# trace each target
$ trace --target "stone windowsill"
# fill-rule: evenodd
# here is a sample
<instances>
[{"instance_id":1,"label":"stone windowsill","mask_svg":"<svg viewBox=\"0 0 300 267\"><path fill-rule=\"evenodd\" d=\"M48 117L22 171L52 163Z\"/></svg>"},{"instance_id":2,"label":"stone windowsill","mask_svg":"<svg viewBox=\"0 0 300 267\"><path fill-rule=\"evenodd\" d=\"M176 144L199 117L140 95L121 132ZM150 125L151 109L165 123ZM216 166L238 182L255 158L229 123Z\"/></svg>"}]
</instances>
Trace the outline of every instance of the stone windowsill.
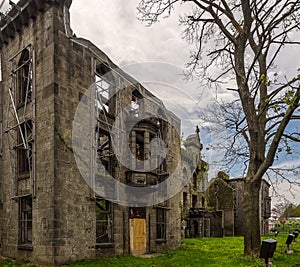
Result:
<instances>
[{"instance_id":1,"label":"stone windowsill","mask_svg":"<svg viewBox=\"0 0 300 267\"><path fill-rule=\"evenodd\" d=\"M96 249L104 249L108 248L106 249L110 248L114 248L115 246L115 244L113 243L97 243L95 246Z\"/></svg>"},{"instance_id":2,"label":"stone windowsill","mask_svg":"<svg viewBox=\"0 0 300 267\"><path fill-rule=\"evenodd\" d=\"M23 245L18 245L18 249L21 250L27 250L32 251L33 250L33 246L29 244L21 244Z\"/></svg>"},{"instance_id":3,"label":"stone windowsill","mask_svg":"<svg viewBox=\"0 0 300 267\"><path fill-rule=\"evenodd\" d=\"M166 239L156 239L155 243L156 241L156 244L165 244L167 242Z\"/></svg>"}]
</instances>

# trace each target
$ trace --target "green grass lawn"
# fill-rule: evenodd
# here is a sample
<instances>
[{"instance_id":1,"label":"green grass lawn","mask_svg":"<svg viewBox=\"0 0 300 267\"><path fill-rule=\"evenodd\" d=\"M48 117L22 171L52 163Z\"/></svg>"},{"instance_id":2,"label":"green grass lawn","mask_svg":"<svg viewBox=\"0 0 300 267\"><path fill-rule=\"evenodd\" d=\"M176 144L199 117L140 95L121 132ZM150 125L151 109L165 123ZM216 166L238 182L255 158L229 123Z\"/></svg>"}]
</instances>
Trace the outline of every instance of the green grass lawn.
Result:
<instances>
[{"instance_id":1,"label":"green grass lawn","mask_svg":"<svg viewBox=\"0 0 300 267\"><path fill-rule=\"evenodd\" d=\"M248 258L243 256L243 237L226 237L224 238L187 239L182 241L182 247L174 251L165 251L154 256L156 257L148 258L141 258L130 256L121 256L110 258L89 259L78 262L73 262L64 266L104 266L141 267L139 266L168 267L211 266L220 267L243 266L261 267L259 266L264 266L262 259L256 259ZM271 236L267 237L262 237L262 240L272 237L272 238L277 239L277 247L274 256L273 263L273 267L293 267L300 266L300 239L298 243L293 243L290 248L294 250L294 254L288 255L284 253L285 247L286 247L285 243L287 235L280 235L276 237ZM15 266L33 266L28 264L22 264L22 262L13 262L12 260L0 261L0 265L8 267Z\"/></svg>"}]
</instances>

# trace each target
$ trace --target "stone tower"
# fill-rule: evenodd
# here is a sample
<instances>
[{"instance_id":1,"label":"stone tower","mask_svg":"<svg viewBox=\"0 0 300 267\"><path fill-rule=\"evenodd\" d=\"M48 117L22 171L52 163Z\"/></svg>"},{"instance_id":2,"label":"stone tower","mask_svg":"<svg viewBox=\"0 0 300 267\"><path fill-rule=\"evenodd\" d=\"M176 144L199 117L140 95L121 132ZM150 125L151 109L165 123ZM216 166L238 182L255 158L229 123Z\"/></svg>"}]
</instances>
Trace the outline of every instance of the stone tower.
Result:
<instances>
[{"instance_id":1,"label":"stone tower","mask_svg":"<svg viewBox=\"0 0 300 267\"><path fill-rule=\"evenodd\" d=\"M72 147L72 125L77 106L89 87L95 82L95 74L105 72L107 68L117 68L102 51L87 40L74 37L70 28L69 11L72 0L20 0L0 21L1 67L2 74L1 89L1 120L2 126L1 145L0 238L2 255L12 257L30 260L37 263L58 265L67 261L96 256L147 252L168 247L173 248L180 245L180 215L179 200L176 196L162 204L140 209L125 207L108 201L96 195L83 179L77 168ZM138 153L143 160L149 156L148 145L160 126L156 123L144 121L141 128L134 131L138 136L131 134L132 144L139 145L139 150L132 147L132 154ZM119 181L136 186L154 185L165 179L157 172L130 172L123 168L119 168ZM168 126L164 125L162 136L170 141L169 149L173 151L173 156L164 161L165 174L176 165L175 160L180 149L179 138ZM137 98L150 93L137 82L134 86L129 86L123 91L121 105L130 105ZM141 245L135 243L135 223L144 227ZM105 155L103 159L110 173L115 171L113 161ZM105 140L108 126L102 125L99 140ZM123 73L119 75L120 83L125 84L132 78ZM116 108L112 102L108 108L108 113L114 113ZM180 121L175 115L170 116L180 128ZM161 109L165 109L161 101L156 100ZM107 117L112 120L115 114L111 114Z\"/></svg>"}]
</instances>

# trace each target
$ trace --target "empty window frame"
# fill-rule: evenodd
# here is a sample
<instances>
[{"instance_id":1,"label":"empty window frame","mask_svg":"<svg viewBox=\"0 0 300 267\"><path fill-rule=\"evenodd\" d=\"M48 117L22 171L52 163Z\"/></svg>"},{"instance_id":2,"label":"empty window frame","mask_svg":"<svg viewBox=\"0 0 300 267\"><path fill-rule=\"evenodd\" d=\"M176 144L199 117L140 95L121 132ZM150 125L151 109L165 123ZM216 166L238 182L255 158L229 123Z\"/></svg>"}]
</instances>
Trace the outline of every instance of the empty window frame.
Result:
<instances>
[{"instance_id":1,"label":"empty window frame","mask_svg":"<svg viewBox=\"0 0 300 267\"><path fill-rule=\"evenodd\" d=\"M108 113L109 107L109 90L110 84L108 83L99 76L96 73L96 80L95 95L96 107L101 111Z\"/></svg>"},{"instance_id":2,"label":"empty window frame","mask_svg":"<svg viewBox=\"0 0 300 267\"><path fill-rule=\"evenodd\" d=\"M102 199L97 199L96 202L96 242L97 244L106 243L113 243L113 227L112 222L113 224L112 213L112 203L106 200Z\"/></svg>"},{"instance_id":3,"label":"empty window frame","mask_svg":"<svg viewBox=\"0 0 300 267\"><path fill-rule=\"evenodd\" d=\"M188 206L188 193L187 192L183 192L183 209L186 209Z\"/></svg>"},{"instance_id":4,"label":"empty window frame","mask_svg":"<svg viewBox=\"0 0 300 267\"><path fill-rule=\"evenodd\" d=\"M32 82L33 78L32 63L32 56L30 51L27 48L22 51L18 64L18 67L16 72L17 76L16 83L17 81L17 91L16 89L17 97L17 103L18 105L22 105L26 102L30 101L32 97L33 84Z\"/></svg>"},{"instance_id":5,"label":"empty window frame","mask_svg":"<svg viewBox=\"0 0 300 267\"><path fill-rule=\"evenodd\" d=\"M111 70L106 64L102 63L96 66L95 77L95 95L96 107L101 111L107 113L109 112L110 97L111 97L114 86L113 77Z\"/></svg>"},{"instance_id":6,"label":"empty window frame","mask_svg":"<svg viewBox=\"0 0 300 267\"><path fill-rule=\"evenodd\" d=\"M100 129L97 129L96 131L97 145L97 153L99 158L104 165L108 165L108 163L110 159L113 154L111 151L110 144L110 138L109 134L105 132ZM107 167L106 170L108 171Z\"/></svg>"},{"instance_id":7,"label":"empty window frame","mask_svg":"<svg viewBox=\"0 0 300 267\"><path fill-rule=\"evenodd\" d=\"M17 169L17 176L18 180L31 177L30 176L30 171L32 170L33 158L33 140L32 129L33 125L31 120L28 120L18 126L17 146L15 147L16 149Z\"/></svg>"},{"instance_id":8,"label":"empty window frame","mask_svg":"<svg viewBox=\"0 0 300 267\"><path fill-rule=\"evenodd\" d=\"M142 140L141 142L137 141L136 146L136 156L139 161L144 161L145 157L144 156L144 143Z\"/></svg>"},{"instance_id":9,"label":"empty window frame","mask_svg":"<svg viewBox=\"0 0 300 267\"><path fill-rule=\"evenodd\" d=\"M143 97L141 93L140 93L137 89L132 92L131 109L132 112L134 117L138 117L139 116L141 111L142 111L142 103Z\"/></svg>"},{"instance_id":10,"label":"empty window frame","mask_svg":"<svg viewBox=\"0 0 300 267\"><path fill-rule=\"evenodd\" d=\"M32 243L32 198L33 197L29 196L27 197L23 197L19 198L19 245L31 245Z\"/></svg>"},{"instance_id":11,"label":"empty window frame","mask_svg":"<svg viewBox=\"0 0 300 267\"><path fill-rule=\"evenodd\" d=\"M165 240L166 238L166 208L158 207L157 206L156 213L156 239L161 240Z\"/></svg>"},{"instance_id":12,"label":"empty window frame","mask_svg":"<svg viewBox=\"0 0 300 267\"><path fill-rule=\"evenodd\" d=\"M197 172L194 172L193 175L193 188L196 189L197 189Z\"/></svg>"},{"instance_id":13,"label":"empty window frame","mask_svg":"<svg viewBox=\"0 0 300 267\"><path fill-rule=\"evenodd\" d=\"M198 199L197 195L192 195L192 208L197 208L198 204Z\"/></svg>"},{"instance_id":14,"label":"empty window frame","mask_svg":"<svg viewBox=\"0 0 300 267\"><path fill-rule=\"evenodd\" d=\"M142 131L136 131L136 149L135 153L136 157L136 166L137 170L144 170L145 151L145 146L144 133L146 132Z\"/></svg>"}]
</instances>

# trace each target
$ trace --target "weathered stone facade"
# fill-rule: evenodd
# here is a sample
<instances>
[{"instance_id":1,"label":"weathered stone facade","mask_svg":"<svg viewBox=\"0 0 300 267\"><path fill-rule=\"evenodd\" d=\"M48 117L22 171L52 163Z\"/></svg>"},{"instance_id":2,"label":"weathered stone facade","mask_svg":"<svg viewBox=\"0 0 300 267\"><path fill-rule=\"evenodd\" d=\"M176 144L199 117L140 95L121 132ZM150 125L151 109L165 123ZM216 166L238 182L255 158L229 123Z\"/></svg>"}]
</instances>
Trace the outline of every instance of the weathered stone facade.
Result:
<instances>
[{"instance_id":1,"label":"weathered stone facade","mask_svg":"<svg viewBox=\"0 0 300 267\"><path fill-rule=\"evenodd\" d=\"M182 191L181 203L182 211L182 227L183 232L182 236L187 237L210 237L211 233L211 222L212 218L211 213L206 210L206 197L205 193L208 185L208 163L202 160L201 154L202 146L200 139L200 132L198 126L196 129L196 134L190 136L185 140L182 149L181 165L183 177L192 177L184 187ZM188 161L191 159L195 160L193 164L194 168L190 169L191 163Z\"/></svg>"},{"instance_id":2,"label":"weathered stone facade","mask_svg":"<svg viewBox=\"0 0 300 267\"><path fill-rule=\"evenodd\" d=\"M216 178L211 182L207 191L207 206L211 209L222 212L222 223L213 226L222 230L222 236L242 236L244 231L243 224L244 226L243 209L244 179L243 178L229 179L229 176L223 172L219 172ZM269 233L268 228L268 219L271 213L271 198L269 195L269 189L270 185L263 179L260 192L260 222L261 228L260 230L262 235L266 235Z\"/></svg>"},{"instance_id":3,"label":"weathered stone facade","mask_svg":"<svg viewBox=\"0 0 300 267\"><path fill-rule=\"evenodd\" d=\"M222 211L222 224L219 226L222 228L223 236L234 236L234 194L232 187L228 186L228 180L224 179L218 177L218 178L213 180L209 187L207 191L207 206L217 211ZM219 174L221 173L223 172L219 172Z\"/></svg>"},{"instance_id":4,"label":"weathered stone facade","mask_svg":"<svg viewBox=\"0 0 300 267\"><path fill-rule=\"evenodd\" d=\"M1 21L1 67L2 73L1 100L2 133L0 231L2 255L29 260L43 264L60 264L67 261L104 255L127 254L141 254L165 248L177 248L180 244L181 227L180 208L180 193L160 204L144 207L131 208L107 201L95 193L82 177L77 167L72 146L72 129L74 116L80 100L85 101L87 89L100 78L112 70L122 86L118 101L113 96L110 101L105 100L105 106L99 114L99 124L92 126L98 129L99 146L96 152L109 174L113 175L117 172L116 180L135 187L151 186L163 182L180 162L180 119L165 109L164 105L140 84L117 68L106 55L89 41L74 37L70 28L69 15L71 0L21 0ZM172 153L167 155L160 168L153 171L132 170L116 164L116 156L105 154L110 148L110 138L102 143L101 138L108 138L109 127L120 109L134 104L137 98L142 101L145 95L155 100L155 105L148 107L148 113L151 109L158 109L163 113L167 113L172 125L156 119L146 119L135 125L130 134L130 146L133 157L131 164L137 167L149 158L149 144L160 128L160 135ZM175 183L180 174L175 172ZM110 84L109 78L102 78Z\"/></svg>"},{"instance_id":5,"label":"weathered stone facade","mask_svg":"<svg viewBox=\"0 0 300 267\"><path fill-rule=\"evenodd\" d=\"M229 179L229 184L234 190L234 200L235 204L234 211L235 222L234 231L236 236L243 235L243 203L244 183L244 179L242 178ZM261 185L259 203L260 201L260 224L261 230L260 228L261 235L265 235L269 234L268 221L271 215L271 198L269 192L270 185L267 181L263 179Z\"/></svg>"}]
</instances>

